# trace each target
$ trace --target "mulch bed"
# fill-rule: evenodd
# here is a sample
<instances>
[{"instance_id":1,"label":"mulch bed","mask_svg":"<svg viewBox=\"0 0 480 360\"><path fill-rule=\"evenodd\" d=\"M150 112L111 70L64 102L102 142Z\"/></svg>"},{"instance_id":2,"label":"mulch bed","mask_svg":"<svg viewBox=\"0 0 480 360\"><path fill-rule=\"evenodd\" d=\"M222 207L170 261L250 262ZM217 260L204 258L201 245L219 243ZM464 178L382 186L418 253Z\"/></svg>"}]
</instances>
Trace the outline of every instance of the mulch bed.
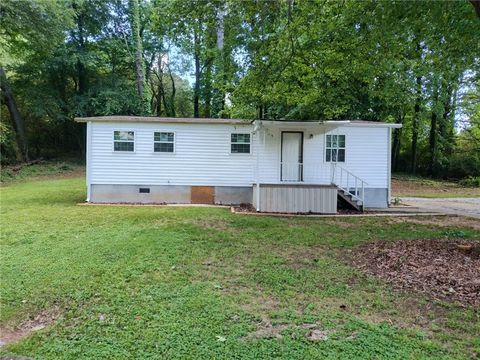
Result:
<instances>
[{"instance_id":1,"label":"mulch bed","mask_svg":"<svg viewBox=\"0 0 480 360\"><path fill-rule=\"evenodd\" d=\"M353 252L352 261L355 266L368 274L381 278L396 288L420 291L435 299L450 300L456 301L462 305L467 306L480 307L480 241L476 240L417 240L413 241L381 241L361 246ZM472 249L460 249L459 245L471 245Z\"/></svg>"}]
</instances>

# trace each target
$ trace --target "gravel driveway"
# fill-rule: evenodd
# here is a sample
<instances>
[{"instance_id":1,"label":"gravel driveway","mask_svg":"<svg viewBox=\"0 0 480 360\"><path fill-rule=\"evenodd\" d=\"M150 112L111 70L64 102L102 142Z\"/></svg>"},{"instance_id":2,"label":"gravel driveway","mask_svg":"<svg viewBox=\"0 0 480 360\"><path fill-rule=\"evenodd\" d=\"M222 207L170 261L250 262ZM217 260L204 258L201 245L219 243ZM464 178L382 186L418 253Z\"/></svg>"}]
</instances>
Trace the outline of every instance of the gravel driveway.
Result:
<instances>
[{"instance_id":1,"label":"gravel driveway","mask_svg":"<svg viewBox=\"0 0 480 360\"><path fill-rule=\"evenodd\" d=\"M431 198L433 199L426 198L406 197L402 197L401 202L406 205L417 207L421 210L444 213L477 218L480 219L480 198Z\"/></svg>"}]
</instances>

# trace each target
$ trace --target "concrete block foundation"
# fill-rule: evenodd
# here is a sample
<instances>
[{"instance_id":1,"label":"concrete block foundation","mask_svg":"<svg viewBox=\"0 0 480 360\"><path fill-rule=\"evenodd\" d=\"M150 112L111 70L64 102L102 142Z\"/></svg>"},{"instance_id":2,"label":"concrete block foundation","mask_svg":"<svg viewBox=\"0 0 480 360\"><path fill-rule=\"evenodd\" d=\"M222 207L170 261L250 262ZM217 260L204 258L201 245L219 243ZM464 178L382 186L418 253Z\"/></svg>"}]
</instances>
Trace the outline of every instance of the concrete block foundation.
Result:
<instances>
[{"instance_id":1,"label":"concrete block foundation","mask_svg":"<svg viewBox=\"0 0 480 360\"><path fill-rule=\"evenodd\" d=\"M178 185L119 185L91 184L90 197L89 201L93 203L133 203L156 204L171 203L184 204L197 203L195 195L192 202L192 186ZM252 187L213 186L214 196L209 199L209 203L230 205L234 205L252 202Z\"/></svg>"},{"instance_id":2,"label":"concrete block foundation","mask_svg":"<svg viewBox=\"0 0 480 360\"><path fill-rule=\"evenodd\" d=\"M269 193L262 191L261 202L261 211L274 212L303 212L336 213L336 188L328 186L302 186L268 185L262 184L262 189ZM90 203L133 203L156 204L191 204L199 201L192 201L192 186L180 185L121 185L91 184ZM254 187L213 186L213 197L209 197L209 203L223 205L255 204ZM365 208L388 208L388 190L384 188L365 188Z\"/></svg>"},{"instance_id":3,"label":"concrete block foundation","mask_svg":"<svg viewBox=\"0 0 480 360\"><path fill-rule=\"evenodd\" d=\"M384 188L365 188L365 201L364 208L388 208L388 189Z\"/></svg>"},{"instance_id":4,"label":"concrete block foundation","mask_svg":"<svg viewBox=\"0 0 480 360\"><path fill-rule=\"evenodd\" d=\"M252 204L253 191L252 187L238 187L220 186L216 186L215 189L215 204Z\"/></svg>"}]
</instances>

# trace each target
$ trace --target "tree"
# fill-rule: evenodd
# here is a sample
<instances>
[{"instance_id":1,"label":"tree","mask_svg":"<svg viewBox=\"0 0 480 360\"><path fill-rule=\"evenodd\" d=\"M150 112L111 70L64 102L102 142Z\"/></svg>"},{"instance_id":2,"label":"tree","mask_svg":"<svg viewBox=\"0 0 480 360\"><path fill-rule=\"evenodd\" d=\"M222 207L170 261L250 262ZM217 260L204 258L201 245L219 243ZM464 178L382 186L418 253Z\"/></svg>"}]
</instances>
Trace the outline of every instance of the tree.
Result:
<instances>
[{"instance_id":1,"label":"tree","mask_svg":"<svg viewBox=\"0 0 480 360\"><path fill-rule=\"evenodd\" d=\"M28 147L25 130L25 124L23 118L20 114L15 100L9 84L3 67L0 65L0 84L2 95L2 102L5 102L15 126L14 126L17 136L17 140L22 160L28 161L29 158L28 153Z\"/></svg>"},{"instance_id":2,"label":"tree","mask_svg":"<svg viewBox=\"0 0 480 360\"><path fill-rule=\"evenodd\" d=\"M2 25L0 35L0 40L5 50L0 52L0 82L2 93L2 101L6 104L15 129L20 158L28 161L28 142L24 118L17 106L14 93L6 74L5 66L21 63L32 53L45 55L59 39L59 34L69 22L69 12L65 10L62 4L51 3L47 1L29 2L20 3L10 0L0 2L0 16L2 20Z\"/></svg>"},{"instance_id":3,"label":"tree","mask_svg":"<svg viewBox=\"0 0 480 360\"><path fill-rule=\"evenodd\" d=\"M145 99L144 89L145 83L145 69L143 57L143 47L142 40L140 32L140 11L139 0L129 0L130 21L135 55L135 62L136 84L138 96L140 102L144 103Z\"/></svg>"}]
</instances>

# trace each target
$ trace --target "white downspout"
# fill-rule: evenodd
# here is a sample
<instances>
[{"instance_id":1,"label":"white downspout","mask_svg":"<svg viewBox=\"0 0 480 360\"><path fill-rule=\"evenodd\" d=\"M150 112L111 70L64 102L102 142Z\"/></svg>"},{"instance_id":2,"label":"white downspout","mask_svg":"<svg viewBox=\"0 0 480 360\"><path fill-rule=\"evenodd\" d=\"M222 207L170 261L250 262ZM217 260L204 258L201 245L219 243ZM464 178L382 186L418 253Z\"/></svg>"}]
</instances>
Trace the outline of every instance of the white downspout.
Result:
<instances>
[{"instance_id":1,"label":"white downspout","mask_svg":"<svg viewBox=\"0 0 480 360\"><path fill-rule=\"evenodd\" d=\"M339 126L336 126L335 129L335 133L337 140L337 151L335 159L336 160L331 162L331 169L332 175L331 173L332 183L335 184L335 178L337 169L338 157L338 150L339 132ZM346 153L346 150L345 151Z\"/></svg>"},{"instance_id":2,"label":"white downspout","mask_svg":"<svg viewBox=\"0 0 480 360\"><path fill-rule=\"evenodd\" d=\"M261 145L260 136L260 128L261 124L260 121L256 121L254 130L257 135L257 139L256 158L256 211L260 213L260 165L259 161L260 153L260 143Z\"/></svg>"},{"instance_id":3,"label":"white downspout","mask_svg":"<svg viewBox=\"0 0 480 360\"><path fill-rule=\"evenodd\" d=\"M391 128L387 128L388 134L388 145L387 174L387 205L390 206L391 204L391 170L392 172L391 165L391 136L392 130Z\"/></svg>"},{"instance_id":4,"label":"white downspout","mask_svg":"<svg viewBox=\"0 0 480 360\"><path fill-rule=\"evenodd\" d=\"M92 125L91 121L88 121L86 125L87 125L86 134L86 176L87 196L86 201L90 203L91 195L91 179L90 181L91 173L91 169L90 171L91 163L91 143Z\"/></svg>"}]
</instances>

